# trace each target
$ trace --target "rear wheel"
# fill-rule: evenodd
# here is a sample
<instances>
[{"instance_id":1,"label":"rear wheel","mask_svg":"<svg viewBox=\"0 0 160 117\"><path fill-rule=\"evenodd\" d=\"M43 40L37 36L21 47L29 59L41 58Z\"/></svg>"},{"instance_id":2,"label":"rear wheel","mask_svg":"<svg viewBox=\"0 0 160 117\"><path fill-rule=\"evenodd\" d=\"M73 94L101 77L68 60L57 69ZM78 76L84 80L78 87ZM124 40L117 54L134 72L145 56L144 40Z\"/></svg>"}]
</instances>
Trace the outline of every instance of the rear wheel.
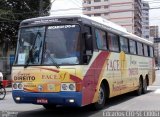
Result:
<instances>
[{"instance_id":1,"label":"rear wheel","mask_svg":"<svg viewBox=\"0 0 160 117\"><path fill-rule=\"evenodd\" d=\"M6 96L6 92L5 88L1 87L0 90L0 100L3 100L5 97Z\"/></svg>"},{"instance_id":2,"label":"rear wheel","mask_svg":"<svg viewBox=\"0 0 160 117\"><path fill-rule=\"evenodd\" d=\"M136 95L140 96L142 94L143 86L142 81L143 80L139 79L139 86L137 90L136 91Z\"/></svg>"},{"instance_id":3,"label":"rear wheel","mask_svg":"<svg viewBox=\"0 0 160 117\"><path fill-rule=\"evenodd\" d=\"M95 104L94 102L94 108L95 110L99 110L103 108L105 105L106 100L107 96L107 94L105 88L103 84L101 84L98 94L98 100Z\"/></svg>"},{"instance_id":4,"label":"rear wheel","mask_svg":"<svg viewBox=\"0 0 160 117\"><path fill-rule=\"evenodd\" d=\"M48 110L52 110L56 108L56 105L52 104L47 104L43 105L44 108Z\"/></svg>"},{"instance_id":5,"label":"rear wheel","mask_svg":"<svg viewBox=\"0 0 160 117\"><path fill-rule=\"evenodd\" d=\"M143 94L147 93L147 81L146 78L143 82L143 87L142 92Z\"/></svg>"}]
</instances>

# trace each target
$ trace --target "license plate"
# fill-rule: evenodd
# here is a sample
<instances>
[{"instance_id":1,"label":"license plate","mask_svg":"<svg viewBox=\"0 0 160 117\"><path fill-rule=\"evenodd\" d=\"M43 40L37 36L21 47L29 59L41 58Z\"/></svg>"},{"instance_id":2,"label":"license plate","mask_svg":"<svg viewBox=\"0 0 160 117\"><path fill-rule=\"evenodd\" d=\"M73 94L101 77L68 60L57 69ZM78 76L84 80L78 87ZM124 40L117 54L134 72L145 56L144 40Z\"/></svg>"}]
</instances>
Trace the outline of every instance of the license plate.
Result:
<instances>
[{"instance_id":1,"label":"license plate","mask_svg":"<svg viewBox=\"0 0 160 117\"><path fill-rule=\"evenodd\" d=\"M43 104L47 104L48 102L48 100L46 99L40 98L42 99L37 99L37 103Z\"/></svg>"}]
</instances>

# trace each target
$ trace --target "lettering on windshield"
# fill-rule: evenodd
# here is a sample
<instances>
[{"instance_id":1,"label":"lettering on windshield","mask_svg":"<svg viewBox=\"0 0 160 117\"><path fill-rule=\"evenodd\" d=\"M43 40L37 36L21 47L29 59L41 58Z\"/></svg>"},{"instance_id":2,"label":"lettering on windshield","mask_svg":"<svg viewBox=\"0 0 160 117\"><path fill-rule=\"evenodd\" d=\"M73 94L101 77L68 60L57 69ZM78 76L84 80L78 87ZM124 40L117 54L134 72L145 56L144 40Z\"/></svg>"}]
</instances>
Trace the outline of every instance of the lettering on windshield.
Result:
<instances>
[{"instance_id":1,"label":"lettering on windshield","mask_svg":"<svg viewBox=\"0 0 160 117\"><path fill-rule=\"evenodd\" d=\"M48 29L62 29L71 28L75 28L77 26L75 25L62 25L58 26L49 26Z\"/></svg>"}]
</instances>

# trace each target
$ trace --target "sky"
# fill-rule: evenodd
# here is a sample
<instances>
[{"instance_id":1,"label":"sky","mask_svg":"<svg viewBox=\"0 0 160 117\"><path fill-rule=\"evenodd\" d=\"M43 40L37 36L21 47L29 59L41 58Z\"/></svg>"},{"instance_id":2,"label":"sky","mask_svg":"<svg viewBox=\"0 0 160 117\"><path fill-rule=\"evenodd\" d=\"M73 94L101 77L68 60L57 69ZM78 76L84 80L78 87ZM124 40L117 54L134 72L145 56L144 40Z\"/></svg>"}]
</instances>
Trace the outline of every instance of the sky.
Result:
<instances>
[{"instance_id":1,"label":"sky","mask_svg":"<svg viewBox=\"0 0 160 117\"><path fill-rule=\"evenodd\" d=\"M55 14L53 15L65 14L63 13L68 14L77 14L75 13L81 14L82 12L81 8L82 6L81 0L55 0L55 3L54 1L51 9L51 15ZM150 25L156 25L160 26L160 4L160 0L145 0L143 1L148 1L150 4L150 8L152 8L159 7L159 9L151 9L149 13L150 15ZM52 1L54 0L50 0ZM57 12L58 11L60 12Z\"/></svg>"},{"instance_id":2,"label":"sky","mask_svg":"<svg viewBox=\"0 0 160 117\"><path fill-rule=\"evenodd\" d=\"M81 14L82 14L82 10L81 9L82 5L81 0L55 0L55 2L53 2L51 10L51 15L55 14L53 15L65 14L63 13L68 14L78 14L76 13ZM52 1L54 0L50 0Z\"/></svg>"},{"instance_id":3,"label":"sky","mask_svg":"<svg viewBox=\"0 0 160 117\"><path fill-rule=\"evenodd\" d=\"M159 7L159 9L150 9L150 13L149 11L150 17L149 16L150 20L150 25L156 25L160 26L160 0L145 0L143 1L148 1L150 4L150 8L155 8Z\"/></svg>"}]
</instances>

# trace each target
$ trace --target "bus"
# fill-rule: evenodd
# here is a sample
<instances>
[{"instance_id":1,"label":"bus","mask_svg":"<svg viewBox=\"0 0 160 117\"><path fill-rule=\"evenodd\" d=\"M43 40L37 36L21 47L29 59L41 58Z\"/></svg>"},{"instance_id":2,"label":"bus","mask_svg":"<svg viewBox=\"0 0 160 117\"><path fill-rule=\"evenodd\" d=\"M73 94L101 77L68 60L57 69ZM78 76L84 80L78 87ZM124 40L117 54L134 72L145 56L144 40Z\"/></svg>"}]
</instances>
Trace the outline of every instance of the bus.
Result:
<instances>
[{"instance_id":1,"label":"bus","mask_svg":"<svg viewBox=\"0 0 160 117\"><path fill-rule=\"evenodd\" d=\"M116 96L133 91L138 95L140 95L147 92L147 86L151 85L155 80L155 71L154 69L155 65L153 51L153 43L128 32L122 27L100 17L90 17L83 15L66 15L62 16L50 16L28 19L21 22L20 26L18 39L15 60L12 69L12 90L13 88L12 94L13 98L16 103L29 103L41 105L47 109L51 109L60 105L62 106L79 107L89 105L91 104L95 109L102 109L107 102L107 99Z\"/></svg>"}]
</instances>

